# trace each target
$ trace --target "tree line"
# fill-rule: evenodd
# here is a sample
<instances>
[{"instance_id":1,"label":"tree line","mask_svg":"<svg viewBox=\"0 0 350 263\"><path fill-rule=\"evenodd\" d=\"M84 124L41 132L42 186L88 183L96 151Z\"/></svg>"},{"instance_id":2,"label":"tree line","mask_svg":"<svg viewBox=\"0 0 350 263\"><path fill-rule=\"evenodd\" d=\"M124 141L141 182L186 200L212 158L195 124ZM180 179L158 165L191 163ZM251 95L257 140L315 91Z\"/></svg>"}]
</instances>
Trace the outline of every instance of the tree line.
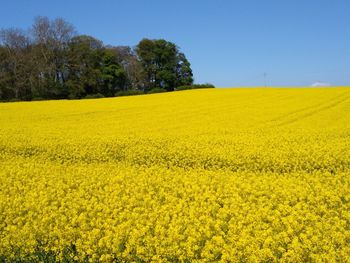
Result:
<instances>
[{"instance_id":1,"label":"tree line","mask_svg":"<svg viewBox=\"0 0 350 263\"><path fill-rule=\"evenodd\" d=\"M9 28L0 30L0 100L19 100L81 98L99 96L109 97L118 95L162 91L171 91L177 89L184 89L193 87L193 75L190 63L185 56L174 43L161 39L142 39L136 47L104 45L102 41L87 35L79 35L75 30L74 26L61 18L51 20L46 17L36 17L30 30L25 31L20 29Z\"/></svg>"}]
</instances>

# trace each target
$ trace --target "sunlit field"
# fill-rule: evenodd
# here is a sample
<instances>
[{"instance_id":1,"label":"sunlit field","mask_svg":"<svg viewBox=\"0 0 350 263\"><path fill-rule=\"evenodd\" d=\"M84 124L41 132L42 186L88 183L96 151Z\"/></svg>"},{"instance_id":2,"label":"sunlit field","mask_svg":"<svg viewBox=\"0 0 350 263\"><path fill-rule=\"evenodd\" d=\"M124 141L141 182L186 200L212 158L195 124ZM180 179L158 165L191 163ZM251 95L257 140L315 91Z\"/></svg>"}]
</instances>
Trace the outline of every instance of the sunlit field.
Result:
<instances>
[{"instance_id":1,"label":"sunlit field","mask_svg":"<svg viewBox=\"0 0 350 263\"><path fill-rule=\"evenodd\" d=\"M28 261L153 262L350 262L350 88L277 88L265 89L254 88L250 89L208 89L104 99L1 103L0 109L0 261Z\"/></svg>"}]
</instances>

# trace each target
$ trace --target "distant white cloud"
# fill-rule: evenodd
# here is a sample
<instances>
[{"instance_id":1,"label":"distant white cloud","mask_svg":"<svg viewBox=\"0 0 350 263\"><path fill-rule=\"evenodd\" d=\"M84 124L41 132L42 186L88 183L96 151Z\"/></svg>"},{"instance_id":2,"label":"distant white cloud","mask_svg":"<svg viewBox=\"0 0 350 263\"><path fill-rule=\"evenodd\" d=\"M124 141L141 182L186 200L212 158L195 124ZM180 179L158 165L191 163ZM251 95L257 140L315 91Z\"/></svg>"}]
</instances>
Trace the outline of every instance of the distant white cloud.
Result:
<instances>
[{"instance_id":1,"label":"distant white cloud","mask_svg":"<svg viewBox=\"0 0 350 263\"><path fill-rule=\"evenodd\" d=\"M324 87L331 86L330 83L318 82L316 82L310 85L312 87Z\"/></svg>"}]
</instances>

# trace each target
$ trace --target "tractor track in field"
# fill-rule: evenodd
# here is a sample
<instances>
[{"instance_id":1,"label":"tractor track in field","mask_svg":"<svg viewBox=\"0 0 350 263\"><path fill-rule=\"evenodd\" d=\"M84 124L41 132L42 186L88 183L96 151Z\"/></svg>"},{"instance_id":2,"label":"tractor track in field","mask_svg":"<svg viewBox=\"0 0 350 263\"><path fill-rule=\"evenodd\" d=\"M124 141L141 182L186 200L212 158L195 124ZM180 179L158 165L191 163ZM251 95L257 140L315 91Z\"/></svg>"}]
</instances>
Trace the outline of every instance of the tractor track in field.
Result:
<instances>
[{"instance_id":1,"label":"tractor track in field","mask_svg":"<svg viewBox=\"0 0 350 263\"><path fill-rule=\"evenodd\" d=\"M349 99L350 95L348 91L330 100L320 104L302 108L303 109L296 110L275 118L268 121L270 127L279 127L291 124L300 120L307 118L316 114L323 111L328 110L337 106L343 103ZM273 123L275 124L270 124Z\"/></svg>"}]
</instances>

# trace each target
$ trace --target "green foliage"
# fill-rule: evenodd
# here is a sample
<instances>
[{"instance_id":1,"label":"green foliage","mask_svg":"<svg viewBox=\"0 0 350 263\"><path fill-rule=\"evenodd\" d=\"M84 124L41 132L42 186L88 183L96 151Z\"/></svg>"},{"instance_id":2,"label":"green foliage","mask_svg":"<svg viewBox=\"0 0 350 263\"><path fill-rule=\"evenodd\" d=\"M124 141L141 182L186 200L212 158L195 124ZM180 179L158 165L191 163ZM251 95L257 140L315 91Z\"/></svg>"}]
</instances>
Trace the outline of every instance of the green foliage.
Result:
<instances>
[{"instance_id":1,"label":"green foliage","mask_svg":"<svg viewBox=\"0 0 350 263\"><path fill-rule=\"evenodd\" d=\"M128 96L137 95L141 95L146 94L143 91L139 90L128 90L124 91L120 91L115 93L115 95L116 97L121 96Z\"/></svg>"},{"instance_id":2,"label":"green foliage","mask_svg":"<svg viewBox=\"0 0 350 263\"><path fill-rule=\"evenodd\" d=\"M34 97L30 100L35 101L40 101L45 100L45 98L39 97Z\"/></svg>"},{"instance_id":3,"label":"green foliage","mask_svg":"<svg viewBox=\"0 0 350 263\"><path fill-rule=\"evenodd\" d=\"M90 94L85 96L84 99L89 99L104 98L105 96L103 94L99 93L95 94Z\"/></svg>"},{"instance_id":4,"label":"green foliage","mask_svg":"<svg viewBox=\"0 0 350 263\"><path fill-rule=\"evenodd\" d=\"M123 90L126 85L127 79L126 74L122 66L118 62L117 54L113 50L105 49L102 55L102 62L100 79L102 84L101 89L102 93L106 96L112 97L118 91Z\"/></svg>"},{"instance_id":5,"label":"green foliage","mask_svg":"<svg viewBox=\"0 0 350 263\"><path fill-rule=\"evenodd\" d=\"M0 101L20 100L55 99L77 99L93 97L100 94L106 97L130 95L168 91L172 91L181 86L193 85L193 76L190 64L183 53L179 52L179 48L174 43L161 39L156 40L144 39L140 41L136 48L125 46L106 46L99 40L89 35L76 35L74 28L71 24L60 18L52 20L46 17L37 17L29 33L18 29L10 29L0 30Z\"/></svg>"},{"instance_id":6,"label":"green foliage","mask_svg":"<svg viewBox=\"0 0 350 263\"><path fill-rule=\"evenodd\" d=\"M70 42L69 47L69 53L70 53L68 62L69 68L69 77L66 83L68 87L70 95L75 98L80 98L86 95L99 93L100 91L98 80L101 74L101 64L100 62L102 54L102 49L103 47L102 42L90 36L83 35L74 37Z\"/></svg>"},{"instance_id":7,"label":"green foliage","mask_svg":"<svg viewBox=\"0 0 350 263\"><path fill-rule=\"evenodd\" d=\"M176 90L178 91L182 90L197 89L214 88L215 88L215 86L211 84L207 83L205 84L197 84L181 86L177 87Z\"/></svg>"},{"instance_id":8,"label":"green foliage","mask_svg":"<svg viewBox=\"0 0 350 263\"><path fill-rule=\"evenodd\" d=\"M183 85L190 85L193 81L193 76L190 64L183 53L180 53L177 47L174 43L162 39L156 40L144 39L139 42L136 48L136 52L139 57L146 76L146 89L149 90L154 87L164 89L168 91L171 91L178 86Z\"/></svg>"},{"instance_id":9,"label":"green foliage","mask_svg":"<svg viewBox=\"0 0 350 263\"><path fill-rule=\"evenodd\" d=\"M149 94L160 93L167 92L167 90L162 88L157 88L159 87L155 88L154 88L147 92Z\"/></svg>"}]
</instances>

